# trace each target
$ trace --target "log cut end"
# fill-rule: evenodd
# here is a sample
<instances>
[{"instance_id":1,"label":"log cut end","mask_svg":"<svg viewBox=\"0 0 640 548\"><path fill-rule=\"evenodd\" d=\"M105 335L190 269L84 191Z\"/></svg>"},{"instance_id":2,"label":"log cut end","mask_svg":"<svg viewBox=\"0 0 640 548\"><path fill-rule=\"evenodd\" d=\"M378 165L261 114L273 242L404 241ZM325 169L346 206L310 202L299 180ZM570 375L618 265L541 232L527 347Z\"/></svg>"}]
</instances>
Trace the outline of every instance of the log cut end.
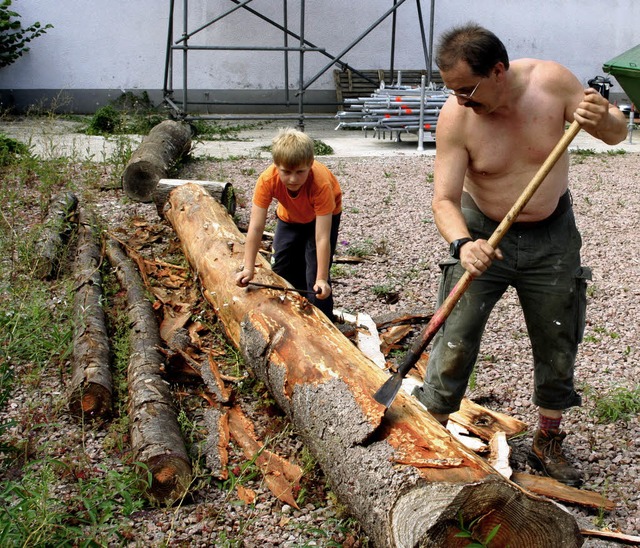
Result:
<instances>
[{"instance_id":1,"label":"log cut end","mask_svg":"<svg viewBox=\"0 0 640 548\"><path fill-rule=\"evenodd\" d=\"M69 409L72 414L77 417L91 420L107 418L111 414L112 408L112 396L111 391L99 384L93 383L88 383L83 386L75 390L70 399L69 404Z\"/></svg>"},{"instance_id":2,"label":"log cut end","mask_svg":"<svg viewBox=\"0 0 640 548\"><path fill-rule=\"evenodd\" d=\"M490 546L526 546L530 548L545 548L550 546L581 547L584 541L575 519L566 511L554 503L527 494L512 484L492 478L478 484L455 484L433 483L408 491L396 500L391 516L392 537L396 546L434 546L461 547L470 545L469 536L458 536L465 530L471 534L471 539L483 544L494 533Z\"/></svg>"},{"instance_id":3,"label":"log cut end","mask_svg":"<svg viewBox=\"0 0 640 548\"><path fill-rule=\"evenodd\" d=\"M127 196L134 201L149 202L153 201L153 194L160 180L166 176L166 170L152 162L142 159L130 162L126 167L122 177L123 189Z\"/></svg>"},{"instance_id":4,"label":"log cut end","mask_svg":"<svg viewBox=\"0 0 640 548\"><path fill-rule=\"evenodd\" d=\"M190 463L180 456L173 454L157 455L147 462L148 472L150 476L151 482L147 489L147 494L150 499L163 504L172 504L184 496L190 486L192 473Z\"/></svg>"}]
</instances>

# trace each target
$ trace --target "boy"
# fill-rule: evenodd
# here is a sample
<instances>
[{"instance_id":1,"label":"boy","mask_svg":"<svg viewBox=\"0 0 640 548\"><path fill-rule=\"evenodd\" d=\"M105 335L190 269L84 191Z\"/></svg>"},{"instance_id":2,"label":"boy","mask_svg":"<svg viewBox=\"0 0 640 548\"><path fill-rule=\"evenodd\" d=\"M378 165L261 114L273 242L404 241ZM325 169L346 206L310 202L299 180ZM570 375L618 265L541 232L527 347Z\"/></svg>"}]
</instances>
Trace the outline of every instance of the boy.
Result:
<instances>
[{"instance_id":1,"label":"boy","mask_svg":"<svg viewBox=\"0 0 640 548\"><path fill-rule=\"evenodd\" d=\"M342 207L342 191L336 178L326 166L314 160L314 142L307 134L291 128L279 130L272 143L273 164L260 175L255 188L246 242L243 269L236 277L236 284L245 288L253 278L255 271L255 261L265 226L268 208L274 198L279 202L276 210L277 222L273 244L272 269L298 289L312 290L316 293L308 299L333 321L333 300L329 273L336 247Z\"/></svg>"}]
</instances>

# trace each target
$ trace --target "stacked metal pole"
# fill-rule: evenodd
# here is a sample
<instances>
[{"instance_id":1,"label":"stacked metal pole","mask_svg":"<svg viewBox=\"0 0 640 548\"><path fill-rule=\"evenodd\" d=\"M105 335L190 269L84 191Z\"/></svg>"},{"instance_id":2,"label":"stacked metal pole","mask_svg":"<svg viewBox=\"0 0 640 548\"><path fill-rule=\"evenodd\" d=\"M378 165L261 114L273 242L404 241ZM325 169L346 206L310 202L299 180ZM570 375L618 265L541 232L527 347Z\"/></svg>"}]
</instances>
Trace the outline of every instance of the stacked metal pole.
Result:
<instances>
[{"instance_id":1,"label":"stacked metal pole","mask_svg":"<svg viewBox=\"0 0 640 548\"><path fill-rule=\"evenodd\" d=\"M338 112L336 116L340 121L336 129L350 129L359 128L363 130L366 137L369 130L373 131L374 137L386 138L387 132L391 139L399 140L402 133L414 133L422 135L435 132L439 112L447 98L447 94L432 87L426 88L423 84L419 87L396 85L386 87L383 83L371 96L345 100L348 110Z\"/></svg>"}]
</instances>

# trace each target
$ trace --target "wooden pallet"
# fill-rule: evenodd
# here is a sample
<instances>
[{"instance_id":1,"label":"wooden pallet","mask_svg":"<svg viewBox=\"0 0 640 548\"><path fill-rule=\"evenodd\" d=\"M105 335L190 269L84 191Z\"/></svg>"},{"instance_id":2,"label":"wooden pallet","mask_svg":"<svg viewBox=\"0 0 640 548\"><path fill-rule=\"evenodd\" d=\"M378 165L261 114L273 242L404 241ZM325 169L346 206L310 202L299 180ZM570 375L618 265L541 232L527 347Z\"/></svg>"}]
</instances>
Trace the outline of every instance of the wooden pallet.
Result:
<instances>
[{"instance_id":1,"label":"wooden pallet","mask_svg":"<svg viewBox=\"0 0 640 548\"><path fill-rule=\"evenodd\" d=\"M345 99L350 99L370 96L375 90L379 88L382 82L387 86L394 84L398 77L398 71L394 71L392 78L390 71L382 69L360 70L357 73L349 69L343 70L334 69L334 80L336 89L336 93L338 102L343 103ZM427 69L423 70L400 70L401 74L401 81L402 85L412 86L416 87L420 86L422 75L427 75ZM431 81L437 84L442 84L442 80L438 71L433 71Z\"/></svg>"}]
</instances>

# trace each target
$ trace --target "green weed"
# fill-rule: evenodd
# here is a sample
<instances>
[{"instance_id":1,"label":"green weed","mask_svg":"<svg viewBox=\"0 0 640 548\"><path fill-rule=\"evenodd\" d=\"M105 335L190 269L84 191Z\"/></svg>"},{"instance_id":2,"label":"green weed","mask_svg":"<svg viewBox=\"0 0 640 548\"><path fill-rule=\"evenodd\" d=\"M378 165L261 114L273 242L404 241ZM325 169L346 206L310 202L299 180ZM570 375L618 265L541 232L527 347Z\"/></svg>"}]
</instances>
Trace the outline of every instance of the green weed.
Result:
<instances>
[{"instance_id":1,"label":"green weed","mask_svg":"<svg viewBox=\"0 0 640 548\"><path fill-rule=\"evenodd\" d=\"M333 148L329 145L320 140L314 140L314 156L325 156L332 155L334 152Z\"/></svg>"},{"instance_id":2,"label":"green weed","mask_svg":"<svg viewBox=\"0 0 640 548\"><path fill-rule=\"evenodd\" d=\"M32 462L20 482L13 481L6 483L0 496L0 546L105 546L107 541L121 538L122 519L143 508L140 477L129 469L123 471L109 470L101 467L76 469L60 460L48 458L41 461ZM73 475L72 491L60 496L54 489L60 477Z\"/></svg>"},{"instance_id":3,"label":"green weed","mask_svg":"<svg viewBox=\"0 0 640 548\"><path fill-rule=\"evenodd\" d=\"M374 245L372 240L368 239L364 241L365 242L348 244L345 250L346 255L364 258L372 254L374 250Z\"/></svg>"},{"instance_id":4,"label":"green weed","mask_svg":"<svg viewBox=\"0 0 640 548\"><path fill-rule=\"evenodd\" d=\"M601 423L612 423L619 420L628 421L631 417L640 413L640 384L634 388L616 387L604 394L595 394L595 407L593 413Z\"/></svg>"},{"instance_id":5,"label":"green weed","mask_svg":"<svg viewBox=\"0 0 640 548\"><path fill-rule=\"evenodd\" d=\"M489 533L484 541L480 541L474 537L472 530L475 525L486 516L481 516L473 520L469 525L465 525L462 513L459 513L458 517L459 519L459 526L461 531L455 535L458 538L465 538L473 541L467 545L467 548L489 548L491 542L497 534L501 526L501 524L496 525Z\"/></svg>"},{"instance_id":6,"label":"green weed","mask_svg":"<svg viewBox=\"0 0 640 548\"><path fill-rule=\"evenodd\" d=\"M19 162L21 158L29 154L29 147L23 143L17 140L0 133L0 167L7 166Z\"/></svg>"}]
</instances>

